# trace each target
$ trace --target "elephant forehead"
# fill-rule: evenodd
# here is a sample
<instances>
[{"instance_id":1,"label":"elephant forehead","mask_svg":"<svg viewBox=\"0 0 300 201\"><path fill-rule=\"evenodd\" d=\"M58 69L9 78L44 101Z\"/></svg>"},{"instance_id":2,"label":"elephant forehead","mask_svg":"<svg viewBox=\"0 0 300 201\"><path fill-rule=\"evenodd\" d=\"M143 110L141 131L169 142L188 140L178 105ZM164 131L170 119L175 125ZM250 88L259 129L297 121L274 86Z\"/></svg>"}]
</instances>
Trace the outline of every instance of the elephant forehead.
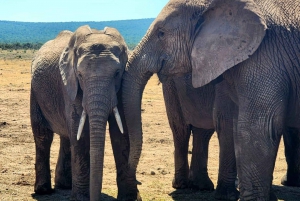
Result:
<instances>
[{"instance_id":1,"label":"elephant forehead","mask_svg":"<svg viewBox=\"0 0 300 201\"><path fill-rule=\"evenodd\" d=\"M78 60L77 67L78 69L95 68L109 67L114 66L117 68L121 68L120 61L115 55L108 51L103 51L100 55L90 54L86 55L82 55Z\"/></svg>"},{"instance_id":2,"label":"elephant forehead","mask_svg":"<svg viewBox=\"0 0 300 201\"><path fill-rule=\"evenodd\" d=\"M121 53L121 49L118 45L118 44L114 42L108 43L103 43L99 41L95 42L87 42L80 45L77 50L77 54L80 55L87 55L91 54L98 55L105 55L109 54L118 55Z\"/></svg>"},{"instance_id":3,"label":"elephant forehead","mask_svg":"<svg viewBox=\"0 0 300 201\"><path fill-rule=\"evenodd\" d=\"M88 35L85 40L84 43L91 44L95 43L102 44L108 46L112 45L113 46L119 46L119 43L116 41L111 37L107 35L103 34L90 34L92 35Z\"/></svg>"}]
</instances>

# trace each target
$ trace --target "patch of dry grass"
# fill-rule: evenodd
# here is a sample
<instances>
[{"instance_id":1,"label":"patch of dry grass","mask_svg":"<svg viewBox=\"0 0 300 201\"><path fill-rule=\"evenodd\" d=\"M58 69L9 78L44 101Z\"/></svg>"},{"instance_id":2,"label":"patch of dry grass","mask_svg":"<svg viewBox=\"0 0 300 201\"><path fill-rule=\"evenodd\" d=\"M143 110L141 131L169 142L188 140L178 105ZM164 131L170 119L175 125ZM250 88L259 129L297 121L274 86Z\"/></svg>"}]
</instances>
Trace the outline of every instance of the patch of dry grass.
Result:
<instances>
[{"instance_id":1,"label":"patch of dry grass","mask_svg":"<svg viewBox=\"0 0 300 201\"><path fill-rule=\"evenodd\" d=\"M29 50L22 50L24 49L16 50L4 50L0 49L0 58L4 60L30 60L32 59L34 54L37 50L27 49Z\"/></svg>"}]
</instances>

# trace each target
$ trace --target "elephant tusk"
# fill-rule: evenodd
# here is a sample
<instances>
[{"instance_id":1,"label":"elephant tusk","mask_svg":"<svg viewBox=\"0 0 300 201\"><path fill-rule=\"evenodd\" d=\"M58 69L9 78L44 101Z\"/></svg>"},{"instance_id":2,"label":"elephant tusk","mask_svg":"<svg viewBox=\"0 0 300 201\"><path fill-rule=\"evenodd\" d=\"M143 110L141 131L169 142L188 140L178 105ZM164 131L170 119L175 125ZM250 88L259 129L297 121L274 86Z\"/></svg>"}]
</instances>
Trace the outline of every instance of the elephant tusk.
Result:
<instances>
[{"instance_id":1,"label":"elephant tusk","mask_svg":"<svg viewBox=\"0 0 300 201\"><path fill-rule=\"evenodd\" d=\"M85 122L86 118L86 113L84 109L83 111L80 119L77 135L77 140L79 140L81 136L82 132Z\"/></svg>"},{"instance_id":2,"label":"elephant tusk","mask_svg":"<svg viewBox=\"0 0 300 201\"><path fill-rule=\"evenodd\" d=\"M119 129L123 135L123 133L124 133L121 119L120 115L118 111L117 107L114 107L113 109L114 115L118 125Z\"/></svg>"}]
</instances>

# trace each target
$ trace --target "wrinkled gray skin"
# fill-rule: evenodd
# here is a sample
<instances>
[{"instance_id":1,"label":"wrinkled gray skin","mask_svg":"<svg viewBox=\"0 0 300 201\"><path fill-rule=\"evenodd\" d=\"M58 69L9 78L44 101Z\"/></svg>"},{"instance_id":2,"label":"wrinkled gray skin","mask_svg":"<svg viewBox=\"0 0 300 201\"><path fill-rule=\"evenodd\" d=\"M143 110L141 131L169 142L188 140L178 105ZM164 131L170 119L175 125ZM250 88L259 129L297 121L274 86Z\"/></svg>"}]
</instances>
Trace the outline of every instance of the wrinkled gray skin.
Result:
<instances>
[{"instance_id":1,"label":"wrinkled gray skin","mask_svg":"<svg viewBox=\"0 0 300 201\"><path fill-rule=\"evenodd\" d=\"M32 73L30 107L31 121L36 148L36 161L35 165L36 177L34 191L39 194L52 193L49 161L51 144L54 132L60 135L60 149L55 174L55 188L72 188L71 200L100 200L102 184L104 149L106 126L108 120L111 139L116 165L117 172L118 198L126 200L138 198L135 178L130 179L127 173L129 148L127 128L124 126L124 135L120 132L112 111L114 107L118 106L122 119L125 124L121 102L121 94L117 94L121 84L121 79L127 60L127 47L121 35L116 29L108 27L100 31L92 29L88 26L81 26L74 33L67 31L62 31L55 39L45 43L37 53L32 63ZM84 109L87 115L81 138L76 139L80 118Z\"/></svg>"},{"instance_id":2,"label":"wrinkled gray skin","mask_svg":"<svg viewBox=\"0 0 300 201\"><path fill-rule=\"evenodd\" d=\"M300 39L299 0L206 0L199 1L185 0L171 0L163 9L148 30L145 36L129 58L127 71L123 77L123 98L124 110L130 137L131 150L129 158L129 164L132 171L136 170L142 147L142 135L140 105L143 91L146 84L153 73L157 73L163 85L171 79L191 75L191 81L194 88L204 86L217 78L218 82L215 86L216 93L213 112L215 128L219 136L221 149L226 145L234 147L239 180L240 200L276 200L276 196L271 193L272 175L279 143L282 133L284 134L288 167L287 181L294 176L294 184L299 185L299 155L293 153L299 153L300 97L300 92L297 87L300 82ZM234 183L233 174L223 175L220 169L217 190L217 198L231 199L228 195L233 194L235 189L229 187ZM229 174L235 167L229 166ZM135 96L129 95L130 91L134 91ZM223 177L228 179L219 180Z\"/></svg>"},{"instance_id":3,"label":"wrinkled gray skin","mask_svg":"<svg viewBox=\"0 0 300 201\"><path fill-rule=\"evenodd\" d=\"M174 155L175 173L172 185L175 189L190 188L204 190L213 190L214 186L207 173L208 149L209 141L214 131L212 111L213 110L214 90L214 86L210 85L197 89L193 88L189 74L187 76L170 79L163 83L162 86L166 109L169 122L173 135L174 144L175 150ZM193 146L192 153L191 166L189 169L188 158L188 148L191 131L193 135Z\"/></svg>"}]
</instances>

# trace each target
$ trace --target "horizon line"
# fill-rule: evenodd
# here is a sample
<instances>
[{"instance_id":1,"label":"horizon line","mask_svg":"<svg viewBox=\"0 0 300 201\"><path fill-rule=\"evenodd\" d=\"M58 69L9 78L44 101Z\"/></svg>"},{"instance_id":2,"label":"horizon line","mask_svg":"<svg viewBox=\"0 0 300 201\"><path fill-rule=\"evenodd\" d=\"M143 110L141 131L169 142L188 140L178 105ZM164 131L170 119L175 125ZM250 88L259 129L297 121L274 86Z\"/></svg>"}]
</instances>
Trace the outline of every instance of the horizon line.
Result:
<instances>
[{"instance_id":1,"label":"horizon line","mask_svg":"<svg viewBox=\"0 0 300 201\"><path fill-rule=\"evenodd\" d=\"M127 19L113 20L97 21L92 21L94 20L88 21L54 21L50 22L36 21L23 21L7 20L0 20L0 22L14 22L29 23L73 23L88 22L106 22L121 21L128 21L135 20L150 19L155 19L155 17L153 18L145 18L131 19Z\"/></svg>"}]
</instances>

